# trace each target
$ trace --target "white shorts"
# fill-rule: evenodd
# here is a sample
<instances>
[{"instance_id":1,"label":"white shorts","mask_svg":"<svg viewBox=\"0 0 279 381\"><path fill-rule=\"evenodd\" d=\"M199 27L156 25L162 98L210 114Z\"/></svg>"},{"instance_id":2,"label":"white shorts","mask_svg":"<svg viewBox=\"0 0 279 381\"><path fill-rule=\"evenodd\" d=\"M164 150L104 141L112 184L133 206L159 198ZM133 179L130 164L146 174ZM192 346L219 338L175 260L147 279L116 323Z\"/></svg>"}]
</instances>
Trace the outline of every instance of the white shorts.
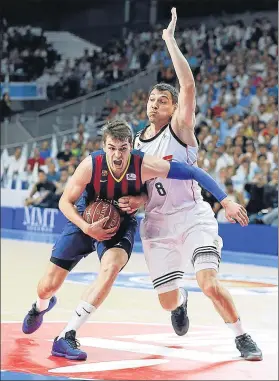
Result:
<instances>
[{"instance_id":1,"label":"white shorts","mask_svg":"<svg viewBox=\"0 0 279 381\"><path fill-rule=\"evenodd\" d=\"M201 202L189 211L185 210L179 212L171 215L147 214L141 222L140 231L144 253L146 261L154 287L158 293L162 293L174 290L180 286L180 282L189 263L194 267L195 272L205 269L214 269L218 272L221 255L221 251L223 244L222 238L218 234L218 225L213 212L209 204L205 202Z\"/></svg>"}]
</instances>

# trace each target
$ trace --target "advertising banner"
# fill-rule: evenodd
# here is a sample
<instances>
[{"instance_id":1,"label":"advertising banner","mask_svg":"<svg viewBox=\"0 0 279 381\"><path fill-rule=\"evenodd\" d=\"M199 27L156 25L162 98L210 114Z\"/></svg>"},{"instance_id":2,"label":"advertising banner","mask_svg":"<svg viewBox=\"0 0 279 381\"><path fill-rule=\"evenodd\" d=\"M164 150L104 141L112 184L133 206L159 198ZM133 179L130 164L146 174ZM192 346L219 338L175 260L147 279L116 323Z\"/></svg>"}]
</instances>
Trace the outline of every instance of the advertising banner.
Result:
<instances>
[{"instance_id":1,"label":"advertising banner","mask_svg":"<svg viewBox=\"0 0 279 381\"><path fill-rule=\"evenodd\" d=\"M9 93L11 100L16 100L20 101L29 100L47 100L47 93L46 84L33 82L10 82L8 83L1 83L0 86L1 94L5 93Z\"/></svg>"}]
</instances>

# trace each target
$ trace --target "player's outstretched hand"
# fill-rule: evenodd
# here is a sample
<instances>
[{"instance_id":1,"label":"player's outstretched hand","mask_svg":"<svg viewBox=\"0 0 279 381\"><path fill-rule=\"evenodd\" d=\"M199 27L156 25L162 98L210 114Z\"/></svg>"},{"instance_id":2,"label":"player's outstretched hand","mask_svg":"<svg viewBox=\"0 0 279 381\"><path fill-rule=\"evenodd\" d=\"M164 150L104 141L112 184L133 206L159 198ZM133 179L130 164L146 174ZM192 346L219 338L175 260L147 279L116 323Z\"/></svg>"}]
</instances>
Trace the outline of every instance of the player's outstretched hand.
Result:
<instances>
[{"instance_id":1,"label":"player's outstretched hand","mask_svg":"<svg viewBox=\"0 0 279 381\"><path fill-rule=\"evenodd\" d=\"M176 8L172 8L171 10L172 18L166 30L165 28L163 31L162 37L164 41L165 40L168 38L174 38L174 34L177 20Z\"/></svg>"},{"instance_id":2,"label":"player's outstretched hand","mask_svg":"<svg viewBox=\"0 0 279 381\"><path fill-rule=\"evenodd\" d=\"M142 206L146 200L141 196L125 196L118 199L118 204L120 209L125 212L129 214L133 213L134 212Z\"/></svg>"},{"instance_id":3,"label":"player's outstretched hand","mask_svg":"<svg viewBox=\"0 0 279 381\"><path fill-rule=\"evenodd\" d=\"M224 206L225 210L225 215L229 222L234 223L239 222L241 226L247 226L249 222L249 220L246 209L241 205L232 201L230 201Z\"/></svg>"},{"instance_id":4,"label":"player's outstretched hand","mask_svg":"<svg viewBox=\"0 0 279 381\"><path fill-rule=\"evenodd\" d=\"M101 241L108 240L114 236L118 229L118 227L116 227L109 229L105 229L104 226L107 221L108 221L109 217L105 217L91 224L88 224L86 228L85 229L84 233L97 240L97 241Z\"/></svg>"}]
</instances>

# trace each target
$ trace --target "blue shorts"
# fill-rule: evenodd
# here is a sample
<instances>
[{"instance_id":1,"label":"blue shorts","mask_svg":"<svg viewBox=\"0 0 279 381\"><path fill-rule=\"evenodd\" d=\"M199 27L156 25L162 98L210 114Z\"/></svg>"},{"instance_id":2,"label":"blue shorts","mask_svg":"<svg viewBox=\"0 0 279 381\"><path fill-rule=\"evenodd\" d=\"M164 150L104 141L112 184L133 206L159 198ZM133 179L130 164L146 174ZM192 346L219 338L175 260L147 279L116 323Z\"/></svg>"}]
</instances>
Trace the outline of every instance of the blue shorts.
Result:
<instances>
[{"instance_id":1,"label":"blue shorts","mask_svg":"<svg viewBox=\"0 0 279 381\"><path fill-rule=\"evenodd\" d=\"M50 261L60 267L66 270L71 271L78 262L92 252L96 250L100 260L105 252L109 249L115 247L124 249L127 253L129 259L133 248L135 235L137 227L137 221L135 217L125 217L123 221L121 222L120 227L114 237L109 240L98 242L82 232L78 227L69 221L67 223L61 235L53 246L52 253Z\"/></svg>"}]
</instances>

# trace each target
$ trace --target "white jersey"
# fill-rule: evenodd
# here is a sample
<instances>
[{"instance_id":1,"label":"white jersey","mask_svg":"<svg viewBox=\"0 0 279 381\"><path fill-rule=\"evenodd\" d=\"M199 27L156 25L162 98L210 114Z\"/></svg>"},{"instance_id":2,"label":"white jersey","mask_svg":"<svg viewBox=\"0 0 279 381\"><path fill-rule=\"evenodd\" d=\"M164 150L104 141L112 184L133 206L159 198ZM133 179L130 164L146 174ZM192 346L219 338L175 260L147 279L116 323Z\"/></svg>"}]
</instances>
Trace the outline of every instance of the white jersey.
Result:
<instances>
[{"instance_id":1,"label":"white jersey","mask_svg":"<svg viewBox=\"0 0 279 381\"><path fill-rule=\"evenodd\" d=\"M185 180L185 181L170 179L156 178L147 182L148 200L144 210L147 215L154 214L171 215L184 209L192 209L198 204L203 201L201 194L201 190L197 182L193 180ZM157 135L149 139L141 139L143 131L139 131L136 135L134 141L134 148L150 155L155 156L169 160L175 161L192 165L196 165L197 160L198 148L189 146L185 144L177 137L169 124L161 129Z\"/></svg>"}]
</instances>

